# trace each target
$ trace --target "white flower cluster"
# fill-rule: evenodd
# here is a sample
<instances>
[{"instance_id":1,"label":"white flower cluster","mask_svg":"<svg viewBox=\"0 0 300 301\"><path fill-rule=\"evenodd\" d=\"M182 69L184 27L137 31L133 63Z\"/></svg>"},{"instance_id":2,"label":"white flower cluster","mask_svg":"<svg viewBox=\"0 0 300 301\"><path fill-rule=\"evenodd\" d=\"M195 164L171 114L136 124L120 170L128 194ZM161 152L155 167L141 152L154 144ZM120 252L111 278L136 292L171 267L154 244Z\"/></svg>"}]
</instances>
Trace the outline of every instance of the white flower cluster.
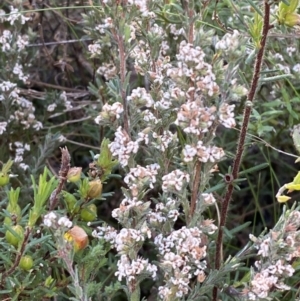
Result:
<instances>
[{"instance_id":1,"label":"white flower cluster","mask_svg":"<svg viewBox=\"0 0 300 301\"><path fill-rule=\"evenodd\" d=\"M150 274L153 279L157 278L156 277L157 272L157 268L155 265L149 264L149 261L138 257L136 260L130 260L128 256L123 254L117 264L118 270L114 275L118 276L118 280L121 282L122 278L126 278L128 284L133 281L133 282L136 281L137 276L143 274Z\"/></svg>"},{"instance_id":2,"label":"white flower cluster","mask_svg":"<svg viewBox=\"0 0 300 301\"><path fill-rule=\"evenodd\" d=\"M144 41L139 41L137 45L133 48L130 54L130 55L135 61L134 65L136 72L141 73L139 74L144 75L144 70L149 70L148 66L150 61L150 50L149 48Z\"/></svg>"},{"instance_id":3,"label":"white flower cluster","mask_svg":"<svg viewBox=\"0 0 300 301\"><path fill-rule=\"evenodd\" d=\"M227 33L223 36L221 40L217 42L215 47L217 50L221 50L227 54L234 53L239 46L240 42L239 41L240 36L238 31L234 29L233 33Z\"/></svg>"},{"instance_id":4,"label":"white flower cluster","mask_svg":"<svg viewBox=\"0 0 300 301\"><path fill-rule=\"evenodd\" d=\"M127 100L133 103L137 107L153 107L151 106L155 103L154 102L151 95L148 93L147 92L145 88L138 87L138 88L132 90L131 95L127 97Z\"/></svg>"},{"instance_id":5,"label":"white flower cluster","mask_svg":"<svg viewBox=\"0 0 300 301\"><path fill-rule=\"evenodd\" d=\"M57 105L58 104L53 103L49 105L48 104L47 110L48 112L52 112L56 109Z\"/></svg>"},{"instance_id":6,"label":"white flower cluster","mask_svg":"<svg viewBox=\"0 0 300 301\"><path fill-rule=\"evenodd\" d=\"M131 155L137 153L139 146L138 142L135 141L135 142L131 140L127 133L120 127L116 130L115 134L115 138L113 142L109 144L110 152L111 150L112 155L117 157L120 164L124 167L128 165L128 161Z\"/></svg>"},{"instance_id":7,"label":"white flower cluster","mask_svg":"<svg viewBox=\"0 0 300 301\"><path fill-rule=\"evenodd\" d=\"M209 206L214 204L216 203L216 199L214 197L212 193L202 193L201 196L205 205Z\"/></svg>"},{"instance_id":8,"label":"white flower cluster","mask_svg":"<svg viewBox=\"0 0 300 301\"><path fill-rule=\"evenodd\" d=\"M200 278L205 279L204 269L206 268L206 263L205 259L206 255L206 247L203 243L202 238L205 235L197 227L191 228L182 227L180 230L174 231L167 237L165 237L161 234L155 237L155 243L159 250L159 253L161 257L160 264L163 270L169 271L164 274L165 284L164 286L159 287L159 295L161 299L168 300L171 295L177 298L183 298L189 291L189 287L190 279L196 276Z\"/></svg>"},{"instance_id":9,"label":"white flower cluster","mask_svg":"<svg viewBox=\"0 0 300 301\"><path fill-rule=\"evenodd\" d=\"M33 128L33 129L38 130L42 128L41 122L37 122L34 114L35 108L32 102L20 95L20 91L15 82L21 81L26 84L30 75L24 73L24 66L21 64L22 60L22 52L28 43L29 39L27 35L23 35L18 32L16 24L21 25L30 19L26 17L19 10L11 6L11 13L7 14L2 10L0 10L0 22L7 22L15 28L14 32L7 29L2 30L0 36L0 48L4 56L2 61L6 64L2 75L6 80L0 79L0 101L6 101L6 106L10 106L12 114L1 124L0 131L1 135L9 125L9 130L13 130L17 126L23 129ZM22 164L24 151L26 147L14 145L17 146L15 162L18 162L20 167L25 170L29 167L24 162ZM20 144L20 141L15 143Z\"/></svg>"},{"instance_id":10,"label":"white flower cluster","mask_svg":"<svg viewBox=\"0 0 300 301\"><path fill-rule=\"evenodd\" d=\"M214 121L216 117L215 114L217 108L213 106L209 108L203 106L202 102L198 100L192 101L186 103L181 106L177 114L177 118L175 124L179 125L185 133L189 133L197 135L208 132Z\"/></svg>"},{"instance_id":11,"label":"white flower cluster","mask_svg":"<svg viewBox=\"0 0 300 301\"><path fill-rule=\"evenodd\" d=\"M146 109L147 110L142 111L143 120L150 126L155 125L159 123L159 121L156 117L150 110Z\"/></svg>"},{"instance_id":12,"label":"white flower cluster","mask_svg":"<svg viewBox=\"0 0 300 301\"><path fill-rule=\"evenodd\" d=\"M32 103L32 102L23 97L19 95L20 92L18 88L13 89L8 95L8 97L15 106L17 107L14 112L14 115L11 115L9 121L13 121L14 120L22 124L24 129L28 129L30 127L38 131L39 130L43 127L42 123L36 120L35 118L34 111L35 113L35 108ZM6 82L6 87L10 87L16 86L16 85L12 83ZM1 88L1 83L0 85L0 90L2 87L2 91L3 89L3 85Z\"/></svg>"},{"instance_id":13,"label":"white flower cluster","mask_svg":"<svg viewBox=\"0 0 300 301\"><path fill-rule=\"evenodd\" d=\"M190 145L186 144L182 152L183 154L183 159L185 162L189 162L193 161L196 156L199 161L206 163L207 162L213 162L211 163L217 162L221 160L221 158L225 156L224 150L221 148L214 146L204 146L202 141L198 141L197 145L195 146Z\"/></svg>"},{"instance_id":14,"label":"white flower cluster","mask_svg":"<svg viewBox=\"0 0 300 301\"><path fill-rule=\"evenodd\" d=\"M10 51L11 48L12 36L11 32L8 30L4 30L1 36L0 37L0 43L2 46L2 52Z\"/></svg>"},{"instance_id":15,"label":"white flower cluster","mask_svg":"<svg viewBox=\"0 0 300 301\"><path fill-rule=\"evenodd\" d=\"M169 80L166 75L167 75L168 70L173 67L170 63L170 57L168 56L163 56L163 52L167 50L169 46L165 43L164 44L162 40L160 51L161 53L156 61L152 63L155 67L156 68L150 68L146 71L149 75L150 79L155 83L161 85L165 82L168 82L169 90L172 91L172 89L177 87L173 87L174 83L170 81ZM135 65L137 71L139 70Z\"/></svg>"},{"instance_id":16,"label":"white flower cluster","mask_svg":"<svg viewBox=\"0 0 300 301\"><path fill-rule=\"evenodd\" d=\"M293 275L295 271L291 264L293 260L300 257L300 242L299 237L300 215L300 211L292 211L284 223L284 233L273 231L263 239L254 237L253 235L250 235L250 239L254 242L261 260L256 261L255 264L256 270L252 272L252 277L248 288L244 290L243 294L247 296L249 300L259 300L268 298L274 289L284 290L288 290L291 288L283 283L285 280Z\"/></svg>"},{"instance_id":17,"label":"white flower cluster","mask_svg":"<svg viewBox=\"0 0 300 301\"><path fill-rule=\"evenodd\" d=\"M195 47L191 44L190 44L185 41L181 41L179 48L179 54L176 55L178 61L177 63L177 67L171 68L167 71L167 75L173 79L181 82L183 78L187 78L195 83L196 88L195 92L207 94L210 96L212 96L219 92L219 88L215 81L216 79L214 74L212 71L212 66L204 61L205 54L200 47Z\"/></svg>"},{"instance_id":18,"label":"white flower cluster","mask_svg":"<svg viewBox=\"0 0 300 301\"><path fill-rule=\"evenodd\" d=\"M214 223L214 221L209 219L204 219L206 220L201 221L201 229L203 232L204 233L211 235L215 233L218 229L218 228Z\"/></svg>"},{"instance_id":19,"label":"white flower cluster","mask_svg":"<svg viewBox=\"0 0 300 301\"><path fill-rule=\"evenodd\" d=\"M30 20L30 18L24 16L24 14L20 13L18 9L11 6L10 9L11 10L10 14L6 17L6 21L7 21L12 25L17 21L19 21L22 25L26 23L26 21Z\"/></svg>"},{"instance_id":20,"label":"white flower cluster","mask_svg":"<svg viewBox=\"0 0 300 301\"><path fill-rule=\"evenodd\" d=\"M230 128L235 127L236 123L235 122L234 115L234 111L235 105L230 105L226 103L224 103L220 106L219 111L219 119L222 125L223 125L227 128Z\"/></svg>"},{"instance_id":21,"label":"white flower cluster","mask_svg":"<svg viewBox=\"0 0 300 301\"><path fill-rule=\"evenodd\" d=\"M29 43L29 36L27 35L18 35L16 44L17 46L18 52L20 52L24 50L25 48Z\"/></svg>"},{"instance_id":22,"label":"white flower cluster","mask_svg":"<svg viewBox=\"0 0 300 301\"><path fill-rule=\"evenodd\" d=\"M117 232L113 227L106 225L107 226L100 227L100 226L92 232L92 236L99 239L103 239L111 244L113 248L117 233Z\"/></svg>"},{"instance_id":23,"label":"white flower cluster","mask_svg":"<svg viewBox=\"0 0 300 301\"><path fill-rule=\"evenodd\" d=\"M95 122L96 124L100 124L103 121L114 121L115 119L119 119L124 110L122 104L118 102L116 102L111 105L107 104L107 103L103 105L102 110L99 115L95 118Z\"/></svg>"},{"instance_id":24,"label":"white flower cluster","mask_svg":"<svg viewBox=\"0 0 300 301\"><path fill-rule=\"evenodd\" d=\"M155 102L154 108L157 109L164 110L168 110L174 103L174 105L179 103L180 104L185 103L186 98L186 93L179 88L177 87L170 87L170 90L166 92L164 92L162 98L158 101Z\"/></svg>"},{"instance_id":25,"label":"white flower cluster","mask_svg":"<svg viewBox=\"0 0 300 301\"><path fill-rule=\"evenodd\" d=\"M11 5L11 13L7 15L6 16L4 11L0 9L0 23L7 22L9 22L12 26L16 21L20 21L21 24L25 24L26 20L27 21L31 19L23 15L25 14L19 13L18 9L14 8ZM14 50L14 46L13 48L12 45L14 42L14 38L12 32L6 29L5 29L0 36L0 43L2 47L1 48L3 53ZM23 50L28 44L28 37L27 35L23 35L23 36L19 34L16 39L17 39L16 44L16 48L17 52L19 52Z\"/></svg>"},{"instance_id":26,"label":"white flower cluster","mask_svg":"<svg viewBox=\"0 0 300 301\"><path fill-rule=\"evenodd\" d=\"M283 283L283 282L286 277L291 277L295 271L291 265L285 265L279 260L274 264L276 265L271 265L266 269L258 273L256 273L250 284L251 291L248 294L248 300L258 300L267 298L271 291L276 288L280 290L288 290L291 288Z\"/></svg>"},{"instance_id":27,"label":"white flower cluster","mask_svg":"<svg viewBox=\"0 0 300 301\"><path fill-rule=\"evenodd\" d=\"M155 279L157 271L157 267L155 265L149 264L148 260L138 258L135 260L129 260L128 254L134 249L139 249L142 245L146 238L151 238L151 232L149 228L144 224L140 230L133 229L127 228L123 228L118 234L113 227L99 227L93 231L92 236L99 238L103 238L111 244L121 255L120 259L117 264L118 270L115 274L120 282L125 277L128 283L136 279L137 276L142 274L150 274L153 279Z\"/></svg>"},{"instance_id":28,"label":"white flower cluster","mask_svg":"<svg viewBox=\"0 0 300 301\"><path fill-rule=\"evenodd\" d=\"M71 102L71 101L68 100L67 94L64 90L60 95L59 98L63 103L63 104L67 110L69 110L73 108L73 106Z\"/></svg>"},{"instance_id":29,"label":"white flower cluster","mask_svg":"<svg viewBox=\"0 0 300 301\"><path fill-rule=\"evenodd\" d=\"M0 84L0 88L3 92L7 92L11 90L16 87L16 84L9 81L2 81Z\"/></svg>"},{"instance_id":30,"label":"white flower cluster","mask_svg":"<svg viewBox=\"0 0 300 301\"><path fill-rule=\"evenodd\" d=\"M112 212L112 217L116 219L121 223L128 220L128 217L131 211L143 212L150 206L150 202L144 202L135 197L129 198L131 197L125 197L120 204L119 208L114 209Z\"/></svg>"},{"instance_id":31,"label":"white flower cluster","mask_svg":"<svg viewBox=\"0 0 300 301\"><path fill-rule=\"evenodd\" d=\"M298 63L294 65L292 70L297 73L300 73L300 64Z\"/></svg>"},{"instance_id":32,"label":"white flower cluster","mask_svg":"<svg viewBox=\"0 0 300 301\"><path fill-rule=\"evenodd\" d=\"M65 216L59 218L53 211L45 215L43 221L44 225L50 228L57 229L62 227L67 228L71 228L72 226L72 222Z\"/></svg>"},{"instance_id":33,"label":"white flower cluster","mask_svg":"<svg viewBox=\"0 0 300 301\"><path fill-rule=\"evenodd\" d=\"M133 168L130 169L129 173L125 176L124 181L128 186L131 191L132 196L136 197L137 196L139 192L145 185L149 185L150 189L151 188L155 187L153 185L156 181L156 177L158 173L158 171L160 167L159 165L155 163L155 164L148 165L144 167L137 165L137 167Z\"/></svg>"},{"instance_id":34,"label":"white flower cluster","mask_svg":"<svg viewBox=\"0 0 300 301\"><path fill-rule=\"evenodd\" d=\"M169 131L163 131L163 135L159 135L156 133L154 131L152 135L155 140L156 141L152 141L152 145L157 149L163 152L165 152L169 146L172 142L178 142L177 133L173 133Z\"/></svg>"},{"instance_id":35,"label":"white flower cluster","mask_svg":"<svg viewBox=\"0 0 300 301\"><path fill-rule=\"evenodd\" d=\"M162 189L164 192L168 192L168 191L172 192L175 191L179 192L182 191L184 185L190 181L190 176L189 174L177 169L166 175L162 177L163 184L162 185Z\"/></svg>"},{"instance_id":36,"label":"white flower cluster","mask_svg":"<svg viewBox=\"0 0 300 301\"><path fill-rule=\"evenodd\" d=\"M27 164L23 163L23 158L25 151L30 151L30 145L26 143L24 144L21 142L19 142L17 141L12 144L12 143L9 144L9 148L11 151L15 151L16 156L15 154L14 162L19 164L19 167L23 169L23 170L27 170L29 167Z\"/></svg>"},{"instance_id":37,"label":"white flower cluster","mask_svg":"<svg viewBox=\"0 0 300 301\"><path fill-rule=\"evenodd\" d=\"M273 58L276 60L280 60L278 61L284 62L284 59L282 54L280 53L275 53L273 56Z\"/></svg>"},{"instance_id":38,"label":"white flower cluster","mask_svg":"<svg viewBox=\"0 0 300 301\"><path fill-rule=\"evenodd\" d=\"M0 122L0 135L1 135L6 131L7 123L8 122Z\"/></svg>"},{"instance_id":39,"label":"white flower cluster","mask_svg":"<svg viewBox=\"0 0 300 301\"><path fill-rule=\"evenodd\" d=\"M102 24L97 25L95 28L97 30L102 34L104 34L106 29L111 28L115 27L114 26L114 25L113 21L111 17L109 17L104 19L104 23Z\"/></svg>"},{"instance_id":40,"label":"white flower cluster","mask_svg":"<svg viewBox=\"0 0 300 301\"><path fill-rule=\"evenodd\" d=\"M98 43L95 43L88 45L88 49L91 53L91 56L92 58L100 55L101 53L101 45Z\"/></svg>"},{"instance_id":41,"label":"white flower cluster","mask_svg":"<svg viewBox=\"0 0 300 301\"><path fill-rule=\"evenodd\" d=\"M178 218L179 216L179 212L177 209L179 206L179 202L180 201L169 198L168 197L166 205L161 202L157 204L156 203L155 209L148 213L148 216L147 214L149 224L158 227L160 230L163 223L164 225L166 221L171 221L175 222Z\"/></svg>"},{"instance_id":42,"label":"white flower cluster","mask_svg":"<svg viewBox=\"0 0 300 301\"><path fill-rule=\"evenodd\" d=\"M128 254L131 250L137 246L141 246L143 242L144 242L146 237L151 238L151 233L149 229L150 228L144 227L143 231L134 229L124 228L117 234L114 241L116 250L121 254Z\"/></svg>"},{"instance_id":43,"label":"white flower cluster","mask_svg":"<svg viewBox=\"0 0 300 301\"><path fill-rule=\"evenodd\" d=\"M153 18L155 15L154 13L149 11L147 7L147 0L128 0L128 4L131 5L133 5L137 7L141 13L142 16L145 17L149 17Z\"/></svg>"},{"instance_id":44,"label":"white flower cluster","mask_svg":"<svg viewBox=\"0 0 300 301\"><path fill-rule=\"evenodd\" d=\"M278 63L277 65L276 63L274 67L282 71L283 71L283 73L287 74L291 74L290 67L286 65L280 64Z\"/></svg>"},{"instance_id":45,"label":"white flower cluster","mask_svg":"<svg viewBox=\"0 0 300 301\"><path fill-rule=\"evenodd\" d=\"M29 75L25 75L23 72L23 66L18 63L16 63L14 67L12 72L17 75L18 75L19 80L23 81L25 84L29 77Z\"/></svg>"},{"instance_id":46,"label":"white flower cluster","mask_svg":"<svg viewBox=\"0 0 300 301\"><path fill-rule=\"evenodd\" d=\"M117 73L118 72L116 67L114 63L104 63L97 69L97 73L103 76L107 81L111 79L116 77Z\"/></svg>"},{"instance_id":47,"label":"white flower cluster","mask_svg":"<svg viewBox=\"0 0 300 301\"><path fill-rule=\"evenodd\" d=\"M172 24L168 25L168 26L170 30L170 34L171 33L175 36L173 37L175 41L176 40L177 40L180 35L184 35L185 31L184 32L184 28L180 27L179 30L176 26L176 24Z\"/></svg>"}]
</instances>

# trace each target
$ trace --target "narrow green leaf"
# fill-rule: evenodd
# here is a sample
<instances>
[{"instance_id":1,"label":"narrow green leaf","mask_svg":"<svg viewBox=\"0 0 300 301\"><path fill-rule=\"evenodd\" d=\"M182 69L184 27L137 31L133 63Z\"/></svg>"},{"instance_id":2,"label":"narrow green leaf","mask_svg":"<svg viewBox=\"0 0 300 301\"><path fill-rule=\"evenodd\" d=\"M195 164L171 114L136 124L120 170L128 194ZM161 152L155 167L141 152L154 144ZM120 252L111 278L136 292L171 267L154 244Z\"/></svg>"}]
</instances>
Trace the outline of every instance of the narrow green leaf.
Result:
<instances>
[{"instance_id":1,"label":"narrow green leaf","mask_svg":"<svg viewBox=\"0 0 300 301\"><path fill-rule=\"evenodd\" d=\"M259 82L262 83L273 82L279 80L283 80L294 76L291 74L281 74L283 75L279 75L271 77L265 78L261 78Z\"/></svg>"},{"instance_id":2,"label":"narrow green leaf","mask_svg":"<svg viewBox=\"0 0 300 301\"><path fill-rule=\"evenodd\" d=\"M248 221L250 222L247 222L234 228L229 231L232 235L236 233L240 232L244 229L250 226L252 222Z\"/></svg>"},{"instance_id":3,"label":"narrow green leaf","mask_svg":"<svg viewBox=\"0 0 300 301\"><path fill-rule=\"evenodd\" d=\"M246 0L259 15L263 17L263 14L259 7L251 0Z\"/></svg>"},{"instance_id":4,"label":"narrow green leaf","mask_svg":"<svg viewBox=\"0 0 300 301\"><path fill-rule=\"evenodd\" d=\"M206 193L210 193L216 191L225 187L225 183L223 182L220 183L210 188L203 192Z\"/></svg>"},{"instance_id":5,"label":"narrow green leaf","mask_svg":"<svg viewBox=\"0 0 300 301\"><path fill-rule=\"evenodd\" d=\"M256 166L250 168L239 173L239 176L246 175L246 174L256 172L265 168L269 166L269 163L264 163L260 164Z\"/></svg>"}]
</instances>

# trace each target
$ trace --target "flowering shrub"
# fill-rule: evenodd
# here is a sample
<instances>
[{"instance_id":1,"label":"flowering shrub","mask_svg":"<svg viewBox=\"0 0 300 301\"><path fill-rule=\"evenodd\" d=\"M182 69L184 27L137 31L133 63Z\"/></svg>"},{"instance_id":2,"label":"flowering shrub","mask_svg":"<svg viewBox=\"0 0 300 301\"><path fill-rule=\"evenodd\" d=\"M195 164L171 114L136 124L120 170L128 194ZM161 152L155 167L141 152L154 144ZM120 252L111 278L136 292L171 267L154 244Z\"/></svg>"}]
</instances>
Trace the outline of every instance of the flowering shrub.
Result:
<instances>
[{"instance_id":1,"label":"flowering shrub","mask_svg":"<svg viewBox=\"0 0 300 301\"><path fill-rule=\"evenodd\" d=\"M230 249L230 241L236 233L249 228L249 222L232 228L230 206L236 197L233 193L244 185L241 175L254 174L269 166L257 160L250 162L250 168L242 171L242 163L247 139L271 141L276 130L293 128L294 146L299 150L299 126L295 126L298 116L299 99L296 85L300 65L293 61L297 41L290 42L284 56L277 51L284 34L288 35L300 21L296 10L300 1L222 3L175 1L124 1L106 0L79 6L75 0L72 6L60 7L61 3L47 4L44 9L39 1L24 3L5 1L0 10L0 56L3 66L0 70L0 135L2 167L0 174L2 221L0 247L1 273L0 281L2 300L140 300L144 298L152 300L293 300L300 298L298 292L293 290L296 280L299 254L299 206L295 203L290 209L286 206L271 229L249 235L249 241ZM292 182L287 181L271 196L282 203L290 199L289 193L299 190L299 173ZM80 159L74 147L93 149L90 155ZM99 209L102 203L109 207L110 202L116 204L109 217ZM71 41L69 31L86 37ZM237 139L232 132L237 128L239 132ZM231 147L232 140L237 146L236 151ZM227 134L234 139L222 140ZM267 39L274 39L274 43L267 43Z\"/></svg>"}]
</instances>

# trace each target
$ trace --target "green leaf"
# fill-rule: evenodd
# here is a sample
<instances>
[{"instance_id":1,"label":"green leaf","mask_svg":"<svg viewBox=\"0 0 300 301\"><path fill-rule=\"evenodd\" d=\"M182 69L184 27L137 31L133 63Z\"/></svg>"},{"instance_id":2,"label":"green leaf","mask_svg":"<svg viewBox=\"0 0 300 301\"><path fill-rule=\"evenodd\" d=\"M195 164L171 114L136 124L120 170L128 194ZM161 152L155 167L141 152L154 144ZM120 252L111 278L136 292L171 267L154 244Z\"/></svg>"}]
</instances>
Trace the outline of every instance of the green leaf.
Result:
<instances>
[{"instance_id":1,"label":"green leaf","mask_svg":"<svg viewBox=\"0 0 300 301\"><path fill-rule=\"evenodd\" d=\"M246 175L246 174L256 172L265 168L269 166L269 163L264 163L260 164L256 166L250 168L239 173L239 176Z\"/></svg>"},{"instance_id":2,"label":"green leaf","mask_svg":"<svg viewBox=\"0 0 300 301\"><path fill-rule=\"evenodd\" d=\"M218 190L222 189L227 185L223 182L221 182L216 185L204 191L204 193L209 193L214 192Z\"/></svg>"},{"instance_id":3,"label":"green leaf","mask_svg":"<svg viewBox=\"0 0 300 301\"><path fill-rule=\"evenodd\" d=\"M281 74L283 75L279 75L271 77L261 78L259 81L260 84L264 83L273 82L280 80L285 80L285 79L293 77L293 75L291 74Z\"/></svg>"},{"instance_id":4,"label":"green leaf","mask_svg":"<svg viewBox=\"0 0 300 301\"><path fill-rule=\"evenodd\" d=\"M247 222L234 228L229 231L230 234L232 235L241 231L251 225L252 222L248 221L250 222Z\"/></svg>"}]
</instances>

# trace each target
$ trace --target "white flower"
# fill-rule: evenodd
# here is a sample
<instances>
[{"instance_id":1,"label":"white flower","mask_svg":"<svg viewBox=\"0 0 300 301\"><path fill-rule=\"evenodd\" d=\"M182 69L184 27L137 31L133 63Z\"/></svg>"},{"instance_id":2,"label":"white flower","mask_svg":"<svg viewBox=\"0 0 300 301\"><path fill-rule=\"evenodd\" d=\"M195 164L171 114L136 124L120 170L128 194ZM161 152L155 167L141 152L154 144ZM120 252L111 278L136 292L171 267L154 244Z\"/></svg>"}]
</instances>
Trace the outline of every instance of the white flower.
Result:
<instances>
[{"instance_id":1,"label":"white flower","mask_svg":"<svg viewBox=\"0 0 300 301\"><path fill-rule=\"evenodd\" d=\"M190 175L179 170L175 170L170 173L162 177L163 182L162 189L165 193L166 192L174 190L178 191L178 192L182 190L184 184L189 182L190 180Z\"/></svg>"},{"instance_id":2,"label":"white flower","mask_svg":"<svg viewBox=\"0 0 300 301\"><path fill-rule=\"evenodd\" d=\"M33 126L33 128L37 131L38 131L43 128L43 124L39 121L36 121Z\"/></svg>"},{"instance_id":3,"label":"white flower","mask_svg":"<svg viewBox=\"0 0 300 301\"><path fill-rule=\"evenodd\" d=\"M2 81L4 82L0 83L0 89L4 92L8 91L17 86L15 85L17 84L12 83L9 81Z\"/></svg>"},{"instance_id":4,"label":"white flower","mask_svg":"<svg viewBox=\"0 0 300 301\"><path fill-rule=\"evenodd\" d=\"M287 49L286 50L289 56L292 56L293 52L297 51L296 50L296 48L294 47L287 47Z\"/></svg>"},{"instance_id":5,"label":"white flower","mask_svg":"<svg viewBox=\"0 0 300 301\"><path fill-rule=\"evenodd\" d=\"M54 212L51 212L49 213L44 216L44 220L43 221L44 225L48 227L52 227L55 222L56 222L57 216Z\"/></svg>"},{"instance_id":6,"label":"white flower","mask_svg":"<svg viewBox=\"0 0 300 301\"><path fill-rule=\"evenodd\" d=\"M20 168L26 171L28 168L29 170L29 165L28 165L24 163L20 163L19 166Z\"/></svg>"},{"instance_id":7,"label":"white flower","mask_svg":"<svg viewBox=\"0 0 300 301\"><path fill-rule=\"evenodd\" d=\"M6 131L7 123L8 122L0 122L0 135L1 135Z\"/></svg>"},{"instance_id":8,"label":"white flower","mask_svg":"<svg viewBox=\"0 0 300 301\"><path fill-rule=\"evenodd\" d=\"M65 216L60 218L59 217L58 224L59 225L64 227L71 228L72 226L72 221L71 221Z\"/></svg>"},{"instance_id":9,"label":"white flower","mask_svg":"<svg viewBox=\"0 0 300 301\"><path fill-rule=\"evenodd\" d=\"M54 102L53 104L48 105L47 110L49 112L53 112L57 106Z\"/></svg>"},{"instance_id":10,"label":"white flower","mask_svg":"<svg viewBox=\"0 0 300 301\"><path fill-rule=\"evenodd\" d=\"M22 35L18 35L16 45L17 43L18 51L20 52L25 49L25 47L29 44L28 40L30 38L26 35L20 36Z\"/></svg>"},{"instance_id":11,"label":"white flower","mask_svg":"<svg viewBox=\"0 0 300 301\"><path fill-rule=\"evenodd\" d=\"M236 124L234 118L234 111L235 105L230 105L226 103L224 103L220 106L219 111L219 117L220 121L226 128L230 128L235 127Z\"/></svg>"},{"instance_id":12,"label":"white flower","mask_svg":"<svg viewBox=\"0 0 300 301\"><path fill-rule=\"evenodd\" d=\"M293 72L300 73L300 64L299 63L295 65L294 64L293 71L295 71Z\"/></svg>"},{"instance_id":13,"label":"white flower","mask_svg":"<svg viewBox=\"0 0 300 301\"><path fill-rule=\"evenodd\" d=\"M109 144L110 151L112 152L112 155L117 157L119 162L123 167L128 165L128 161L131 155L137 153L139 146L138 142L136 141L131 141L130 138L126 132L120 127L119 127L116 132L115 134L115 138L113 142Z\"/></svg>"},{"instance_id":14,"label":"white flower","mask_svg":"<svg viewBox=\"0 0 300 301\"><path fill-rule=\"evenodd\" d=\"M60 143L61 142L65 142L67 139L65 136L61 135L60 135L58 139Z\"/></svg>"},{"instance_id":15,"label":"white flower","mask_svg":"<svg viewBox=\"0 0 300 301\"><path fill-rule=\"evenodd\" d=\"M193 161L194 158L197 153L197 149L194 147L190 145L185 145L185 146L183 150L183 158L184 162L189 162Z\"/></svg>"},{"instance_id":16,"label":"white flower","mask_svg":"<svg viewBox=\"0 0 300 301\"><path fill-rule=\"evenodd\" d=\"M11 12L6 19L9 23L10 21L10 25L12 25L16 22L15 21L19 20L21 24L25 24L26 21L30 20L30 18L26 17L18 11L18 9L11 6Z\"/></svg>"},{"instance_id":17,"label":"white flower","mask_svg":"<svg viewBox=\"0 0 300 301\"><path fill-rule=\"evenodd\" d=\"M201 195L203 199L205 204L207 205L211 205L215 203L216 203L216 201L212 193L204 193Z\"/></svg>"},{"instance_id":18,"label":"white flower","mask_svg":"<svg viewBox=\"0 0 300 301\"><path fill-rule=\"evenodd\" d=\"M151 107L154 103L154 102L151 95L148 93L147 92L145 88L141 88L139 87L137 88L132 90L131 95L127 97L127 100L134 103L137 106L142 106Z\"/></svg>"},{"instance_id":19,"label":"white flower","mask_svg":"<svg viewBox=\"0 0 300 301\"><path fill-rule=\"evenodd\" d=\"M101 54L101 45L97 43L93 44L91 44L88 46L88 50L91 52L92 56L98 55Z\"/></svg>"},{"instance_id":20,"label":"white flower","mask_svg":"<svg viewBox=\"0 0 300 301\"><path fill-rule=\"evenodd\" d=\"M262 257L268 257L269 255L269 251L271 240L272 239L268 238L264 240L259 246L259 248L258 255L262 255Z\"/></svg>"}]
</instances>

